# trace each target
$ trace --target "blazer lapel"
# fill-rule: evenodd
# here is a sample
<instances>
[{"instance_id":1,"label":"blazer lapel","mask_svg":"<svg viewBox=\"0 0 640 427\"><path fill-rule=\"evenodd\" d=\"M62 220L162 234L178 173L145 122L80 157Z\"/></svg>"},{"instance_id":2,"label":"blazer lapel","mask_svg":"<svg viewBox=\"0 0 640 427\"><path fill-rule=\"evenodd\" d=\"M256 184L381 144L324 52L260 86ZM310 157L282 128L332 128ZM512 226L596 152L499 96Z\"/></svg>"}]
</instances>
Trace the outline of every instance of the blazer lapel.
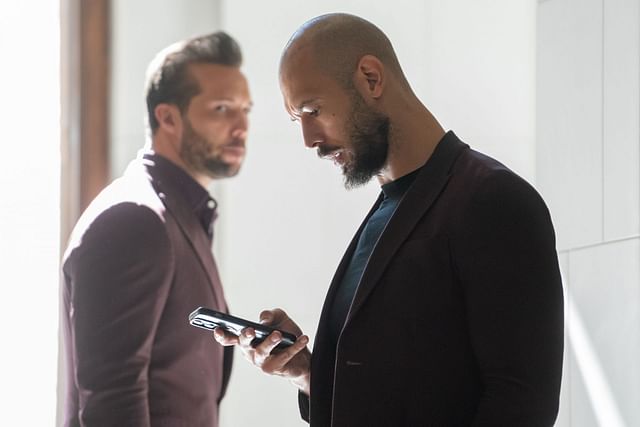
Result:
<instances>
[{"instance_id":1,"label":"blazer lapel","mask_svg":"<svg viewBox=\"0 0 640 427\"><path fill-rule=\"evenodd\" d=\"M331 307L340 283L357 245L361 233L369 218L375 211L381 202L382 198L380 196L360 226L348 247L332 279L322 310L315 337L311 363L311 387L314 391L311 399L310 416L315 424L330 424L330 415L325 409L331 406L331 382L326 381L326 373L333 370L334 356L331 352L332 346L327 343L329 338L328 319Z\"/></svg>"},{"instance_id":2,"label":"blazer lapel","mask_svg":"<svg viewBox=\"0 0 640 427\"><path fill-rule=\"evenodd\" d=\"M403 198L382 234L372 253L362 276L346 321L345 327L357 312L375 287L390 261L401 245L407 238L418 222L427 212L444 188L450 177L450 170L458 156L468 146L462 142L450 131L443 138Z\"/></svg>"},{"instance_id":3,"label":"blazer lapel","mask_svg":"<svg viewBox=\"0 0 640 427\"><path fill-rule=\"evenodd\" d=\"M216 263L213 257L210 242L194 214L181 201L180 191L169 183L152 176L152 184L159 197L175 219L185 237L194 251L200 264L206 273L214 299L219 310L227 311L227 307L221 286L219 285L220 281Z\"/></svg>"}]
</instances>

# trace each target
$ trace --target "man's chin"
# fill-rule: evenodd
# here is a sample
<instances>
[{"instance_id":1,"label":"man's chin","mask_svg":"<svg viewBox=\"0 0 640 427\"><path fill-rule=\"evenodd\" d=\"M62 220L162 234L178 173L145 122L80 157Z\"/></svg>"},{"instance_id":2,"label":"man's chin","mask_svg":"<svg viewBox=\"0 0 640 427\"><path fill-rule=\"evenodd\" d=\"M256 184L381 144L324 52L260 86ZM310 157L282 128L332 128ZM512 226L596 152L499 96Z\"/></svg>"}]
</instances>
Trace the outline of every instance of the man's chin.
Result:
<instances>
[{"instance_id":1,"label":"man's chin","mask_svg":"<svg viewBox=\"0 0 640 427\"><path fill-rule=\"evenodd\" d=\"M346 170L343 166L343 171L344 187L348 190L352 190L363 186L369 183L376 173L367 174L363 173L356 173Z\"/></svg>"},{"instance_id":2,"label":"man's chin","mask_svg":"<svg viewBox=\"0 0 640 427\"><path fill-rule=\"evenodd\" d=\"M210 178L215 179L219 179L230 178L236 176L239 172L241 168L241 164L217 164L214 166L207 168L206 173Z\"/></svg>"}]
</instances>

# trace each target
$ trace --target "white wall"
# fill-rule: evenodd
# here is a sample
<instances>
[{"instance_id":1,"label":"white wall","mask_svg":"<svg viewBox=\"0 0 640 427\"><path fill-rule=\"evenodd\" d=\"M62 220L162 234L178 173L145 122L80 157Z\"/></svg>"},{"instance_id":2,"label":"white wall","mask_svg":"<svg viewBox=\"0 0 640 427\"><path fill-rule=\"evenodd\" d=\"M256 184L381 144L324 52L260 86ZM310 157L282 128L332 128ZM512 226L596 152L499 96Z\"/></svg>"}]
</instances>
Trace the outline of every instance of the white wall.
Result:
<instances>
[{"instance_id":1,"label":"white wall","mask_svg":"<svg viewBox=\"0 0 640 427\"><path fill-rule=\"evenodd\" d=\"M278 86L277 69L281 49L295 29L307 19L323 13L340 11L354 13L372 21L385 31L396 48L400 61L419 96L446 128L452 129L473 147L496 157L531 181L535 176L535 0L478 1L474 0L424 1L397 0L393 3L356 0L305 2L290 0L274 2L233 0L222 2L222 27L236 37L242 45L246 60L244 68L250 82L255 105L252 115L247 160L240 175L219 185L221 211L217 231L217 252L227 296L233 311L240 315L256 318L263 308L284 307L313 338L322 303L335 268L353 234L380 190L374 182L365 188L348 192L343 189L341 177L332 163L318 160L315 153L304 149L298 124L290 122L284 111ZM228 395L223 402L223 425L236 427L259 425L283 427L305 425L298 417L296 393L286 381L265 376L238 357Z\"/></svg>"},{"instance_id":2,"label":"white wall","mask_svg":"<svg viewBox=\"0 0 640 427\"><path fill-rule=\"evenodd\" d=\"M111 173L113 178L120 175L145 142L144 118L146 117L146 107L144 95L144 84L146 68L157 52L174 42L188 37L219 30L219 1L213 0L190 0L186 2L178 0L112 0L111 73L111 103L110 107L111 131Z\"/></svg>"},{"instance_id":3,"label":"white wall","mask_svg":"<svg viewBox=\"0 0 640 427\"><path fill-rule=\"evenodd\" d=\"M559 426L600 427L640 426L640 410L637 403L640 392L640 238L640 7L637 0L545 0L538 4L537 49L537 154L537 170L538 184L550 207L555 222L565 287L567 314L567 344Z\"/></svg>"},{"instance_id":4,"label":"white wall","mask_svg":"<svg viewBox=\"0 0 640 427\"><path fill-rule=\"evenodd\" d=\"M0 374L0 402L2 425L53 425L56 415L56 374L58 351L58 278L60 219L60 137L61 133L60 112L60 3L48 0L28 2L0 2L0 91L3 100L0 106L2 137L2 165L0 171L0 264L3 279L0 288L0 336L2 340L2 368Z\"/></svg>"}]
</instances>

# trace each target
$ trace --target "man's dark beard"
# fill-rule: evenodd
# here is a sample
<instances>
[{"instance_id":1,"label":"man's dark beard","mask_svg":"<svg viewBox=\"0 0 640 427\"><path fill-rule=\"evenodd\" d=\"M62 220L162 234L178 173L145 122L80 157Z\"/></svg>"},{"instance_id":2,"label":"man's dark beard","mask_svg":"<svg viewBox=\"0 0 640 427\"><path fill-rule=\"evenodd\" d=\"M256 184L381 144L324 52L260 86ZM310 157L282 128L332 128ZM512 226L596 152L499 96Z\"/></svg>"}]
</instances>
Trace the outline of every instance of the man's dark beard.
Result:
<instances>
[{"instance_id":1,"label":"man's dark beard","mask_svg":"<svg viewBox=\"0 0 640 427\"><path fill-rule=\"evenodd\" d=\"M389 119L386 115L374 111L366 105L359 94L355 94L352 98L353 106L347 122L349 136L352 147L352 159L343 164L344 185L348 189L352 189L368 183L372 177L379 173L385 165L388 156L390 123Z\"/></svg>"},{"instance_id":2,"label":"man's dark beard","mask_svg":"<svg viewBox=\"0 0 640 427\"><path fill-rule=\"evenodd\" d=\"M186 116L183 116L184 129L180 152L181 158L196 171L203 173L212 178L222 178L235 176L240 170L225 162L217 156L211 156L209 153L209 145L205 138L204 138L193 129L189 120Z\"/></svg>"}]
</instances>

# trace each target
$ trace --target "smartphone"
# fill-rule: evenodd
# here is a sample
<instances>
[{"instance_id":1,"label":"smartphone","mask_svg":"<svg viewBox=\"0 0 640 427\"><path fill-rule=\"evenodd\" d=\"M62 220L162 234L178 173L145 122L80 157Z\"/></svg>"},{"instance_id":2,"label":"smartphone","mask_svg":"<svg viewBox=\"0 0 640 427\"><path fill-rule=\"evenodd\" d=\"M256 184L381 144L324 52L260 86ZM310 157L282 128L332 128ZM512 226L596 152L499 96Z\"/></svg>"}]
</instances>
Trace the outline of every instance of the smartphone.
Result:
<instances>
[{"instance_id":1,"label":"smartphone","mask_svg":"<svg viewBox=\"0 0 640 427\"><path fill-rule=\"evenodd\" d=\"M277 330L282 335L282 340L275 349L285 348L295 343L297 337L291 333L287 332L262 324L254 322L204 307L199 307L189 315L189 323L193 326L205 329L210 330L220 327L226 331L238 336L244 328L250 327L255 330L255 337L250 344L255 347L262 342L273 332Z\"/></svg>"}]
</instances>

